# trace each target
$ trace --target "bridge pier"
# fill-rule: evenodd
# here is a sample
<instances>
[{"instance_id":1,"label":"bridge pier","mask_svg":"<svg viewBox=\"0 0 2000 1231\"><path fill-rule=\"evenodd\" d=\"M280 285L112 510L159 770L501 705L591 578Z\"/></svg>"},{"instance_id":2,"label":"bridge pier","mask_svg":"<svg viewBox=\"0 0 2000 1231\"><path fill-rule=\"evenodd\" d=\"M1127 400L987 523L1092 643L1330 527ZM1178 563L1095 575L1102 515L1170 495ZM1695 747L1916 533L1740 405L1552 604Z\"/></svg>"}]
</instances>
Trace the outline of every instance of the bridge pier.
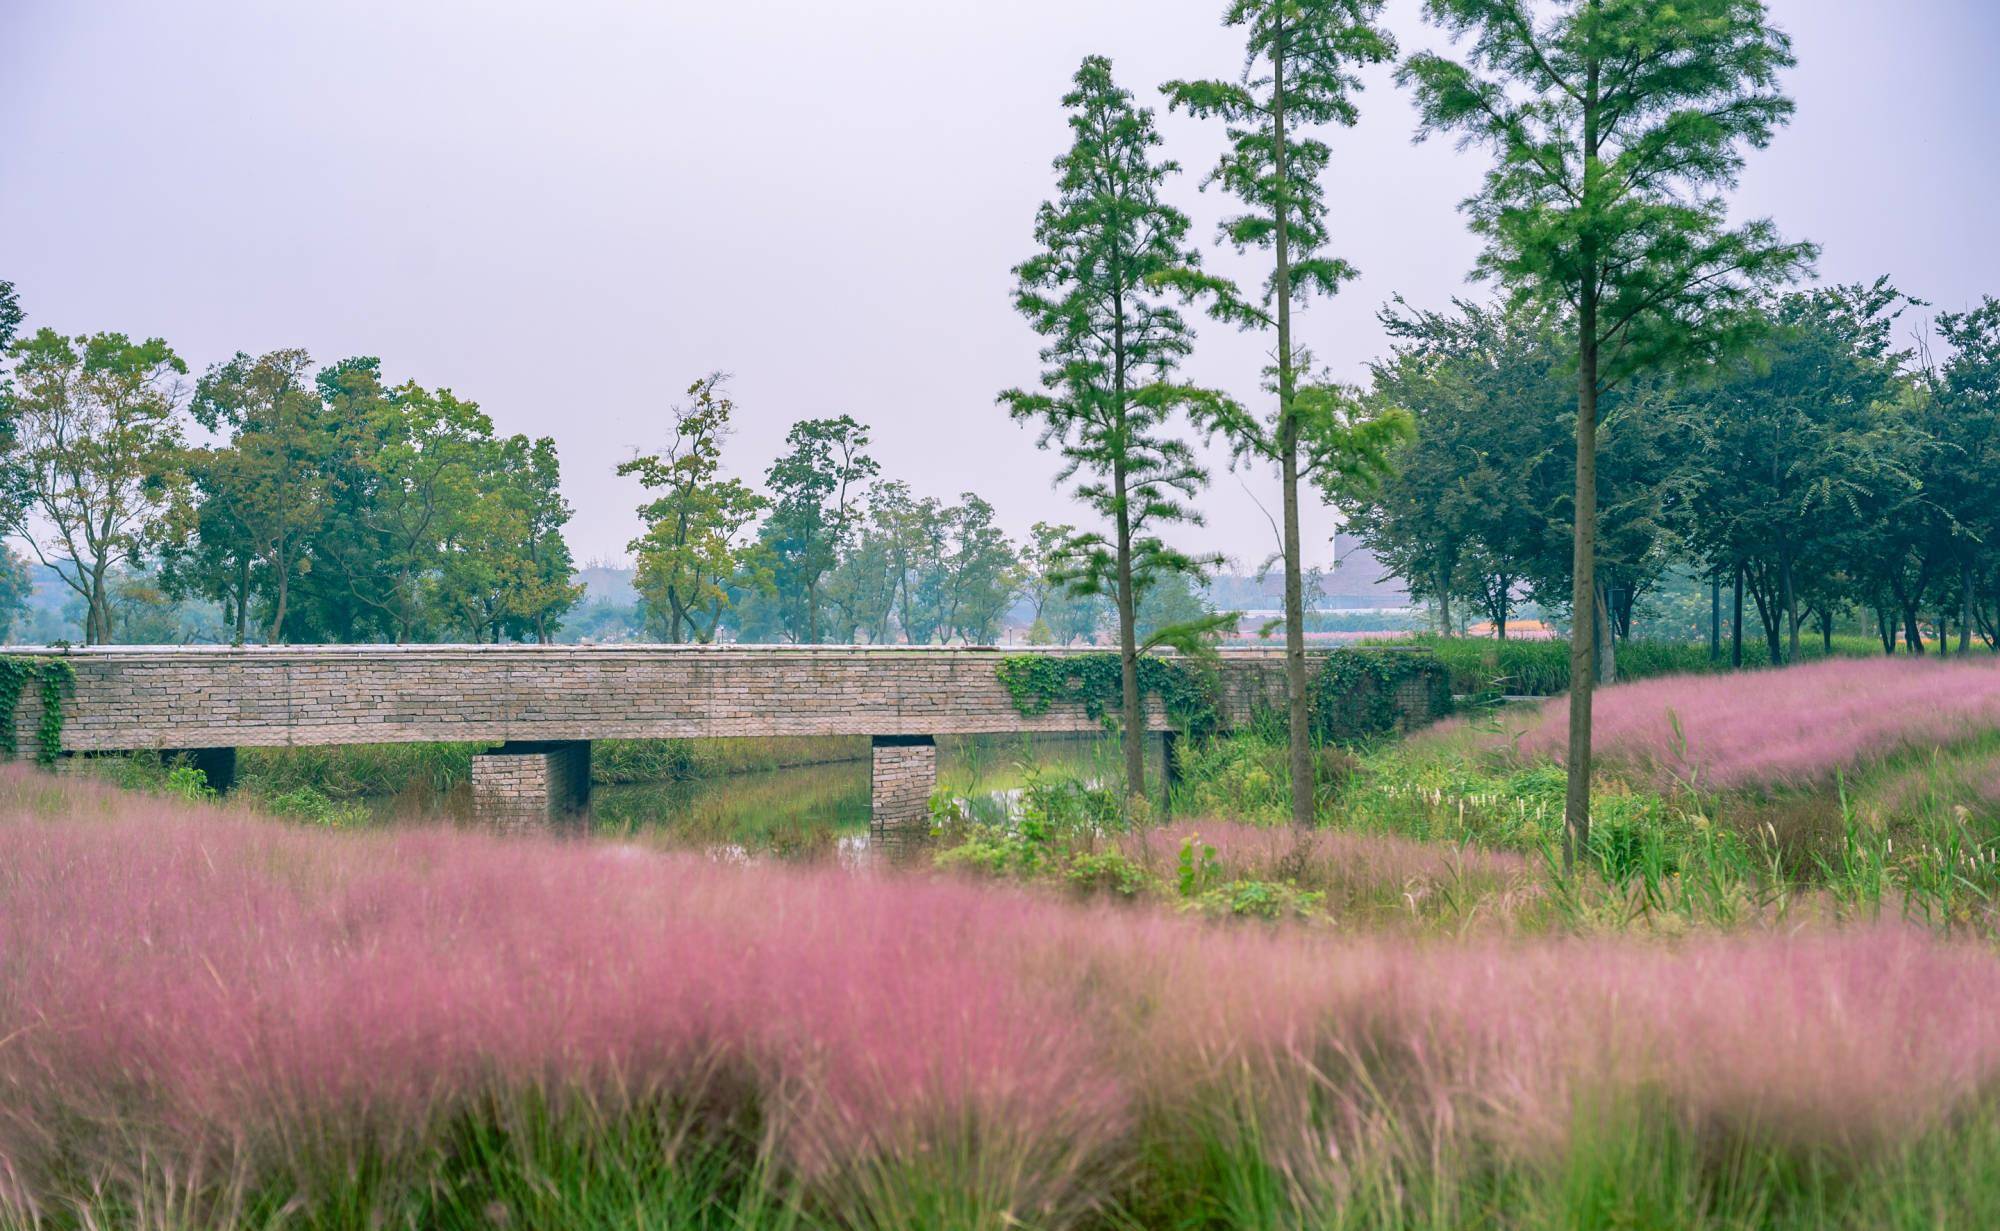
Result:
<instances>
[{"instance_id":1,"label":"bridge pier","mask_svg":"<svg viewBox=\"0 0 2000 1231\"><path fill-rule=\"evenodd\" d=\"M591 742L585 741L511 741L472 757L471 780L474 815L479 819L556 818L583 811L590 802Z\"/></svg>"},{"instance_id":2,"label":"bridge pier","mask_svg":"<svg viewBox=\"0 0 2000 1231\"><path fill-rule=\"evenodd\" d=\"M910 736L875 736L872 747L870 845L893 856L903 856L920 847L930 836L930 799L936 788L937 749L932 735Z\"/></svg>"}]
</instances>

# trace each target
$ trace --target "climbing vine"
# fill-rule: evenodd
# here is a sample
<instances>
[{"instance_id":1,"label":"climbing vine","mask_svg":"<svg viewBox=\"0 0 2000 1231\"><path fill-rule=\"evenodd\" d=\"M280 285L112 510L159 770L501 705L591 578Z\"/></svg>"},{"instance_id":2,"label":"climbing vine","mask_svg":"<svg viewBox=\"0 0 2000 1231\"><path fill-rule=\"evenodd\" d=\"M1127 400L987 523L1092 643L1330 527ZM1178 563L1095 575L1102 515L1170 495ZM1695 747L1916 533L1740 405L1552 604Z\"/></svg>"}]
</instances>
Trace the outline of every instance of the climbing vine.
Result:
<instances>
[{"instance_id":1,"label":"climbing vine","mask_svg":"<svg viewBox=\"0 0 2000 1231\"><path fill-rule=\"evenodd\" d=\"M1408 681L1421 681L1430 692L1428 709L1434 716L1450 709L1449 671L1434 654L1416 649L1336 650L1319 656L1319 668L1312 681L1313 722L1319 738L1342 741L1369 738L1394 732L1404 718L1398 698ZM1115 653L1076 655L1019 654L1002 659L996 671L1023 717L1037 717L1059 704L1080 706L1089 716L1111 725L1121 702L1122 685L1120 661ZM1171 723L1193 734L1211 733L1221 725L1218 675L1209 660L1145 656L1138 660L1141 693L1158 696Z\"/></svg>"},{"instance_id":2,"label":"climbing vine","mask_svg":"<svg viewBox=\"0 0 2000 1231\"><path fill-rule=\"evenodd\" d=\"M1407 682L1420 680L1431 693L1429 711L1439 715L1450 708L1449 672L1444 663L1429 651L1386 649L1336 650L1325 655L1313 683L1313 716L1320 738L1335 740L1365 739L1394 732L1403 719L1398 696Z\"/></svg>"},{"instance_id":3,"label":"climbing vine","mask_svg":"<svg viewBox=\"0 0 2000 1231\"><path fill-rule=\"evenodd\" d=\"M44 766L51 765L60 757L63 722L63 702L73 689L75 676L72 666L62 659L0 656L0 752L10 759L18 755L15 719L21 694L31 682L39 684L41 709L37 732L36 761Z\"/></svg>"},{"instance_id":4,"label":"climbing vine","mask_svg":"<svg viewBox=\"0 0 2000 1231\"><path fill-rule=\"evenodd\" d=\"M1025 654L1002 658L996 672L1023 717L1040 716L1058 704L1080 705L1088 716L1111 726L1122 701L1122 670L1119 656L1110 652L1078 655ZM1182 730L1197 734L1211 731L1221 723L1217 700L1218 680L1212 666L1193 658L1143 655L1137 660L1140 693L1158 696L1169 720Z\"/></svg>"}]
</instances>

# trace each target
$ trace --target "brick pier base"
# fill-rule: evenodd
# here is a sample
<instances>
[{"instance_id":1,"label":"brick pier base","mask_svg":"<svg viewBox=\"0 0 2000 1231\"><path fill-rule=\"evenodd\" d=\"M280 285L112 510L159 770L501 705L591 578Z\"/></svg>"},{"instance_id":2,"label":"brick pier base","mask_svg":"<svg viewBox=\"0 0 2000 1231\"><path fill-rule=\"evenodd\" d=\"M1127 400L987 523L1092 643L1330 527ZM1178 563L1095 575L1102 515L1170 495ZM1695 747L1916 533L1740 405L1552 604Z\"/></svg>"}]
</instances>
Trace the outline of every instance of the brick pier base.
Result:
<instances>
[{"instance_id":1,"label":"brick pier base","mask_svg":"<svg viewBox=\"0 0 2000 1231\"><path fill-rule=\"evenodd\" d=\"M936 786L937 751L933 736L878 736L873 739L870 844L892 856L902 856L920 847L928 838L930 826L929 802Z\"/></svg>"},{"instance_id":2,"label":"brick pier base","mask_svg":"<svg viewBox=\"0 0 2000 1231\"><path fill-rule=\"evenodd\" d=\"M589 805L591 749L590 741L558 742L510 742L473 756L471 778L474 814L481 819L499 820L561 817L580 812Z\"/></svg>"}]
</instances>

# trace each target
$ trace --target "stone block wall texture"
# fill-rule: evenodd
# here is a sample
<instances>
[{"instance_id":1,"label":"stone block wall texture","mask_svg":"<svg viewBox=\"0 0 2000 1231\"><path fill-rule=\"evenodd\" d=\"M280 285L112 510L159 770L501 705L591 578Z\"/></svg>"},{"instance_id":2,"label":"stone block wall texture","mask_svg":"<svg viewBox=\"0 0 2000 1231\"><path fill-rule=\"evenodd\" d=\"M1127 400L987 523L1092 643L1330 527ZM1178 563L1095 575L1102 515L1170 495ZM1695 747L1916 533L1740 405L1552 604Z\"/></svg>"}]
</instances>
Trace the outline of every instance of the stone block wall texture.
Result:
<instances>
[{"instance_id":1,"label":"stone block wall texture","mask_svg":"<svg viewBox=\"0 0 2000 1231\"><path fill-rule=\"evenodd\" d=\"M849 734L1088 732L1100 726L1078 707L1060 706L1029 719L1019 714L995 670L1008 651L963 648L721 647L366 646L362 647L96 647L67 654L76 676L62 735L66 751L453 741L480 742ZM1273 652L1226 652L1222 688L1230 712L1283 698L1282 658ZM40 700L28 689L16 709L22 747L32 747ZM1169 724L1154 704L1150 726L1163 730Z\"/></svg>"},{"instance_id":2,"label":"stone block wall texture","mask_svg":"<svg viewBox=\"0 0 2000 1231\"><path fill-rule=\"evenodd\" d=\"M588 805L590 789L590 745L587 740L561 743L507 745L472 757L471 784L475 813L483 817L555 818L578 812Z\"/></svg>"},{"instance_id":3,"label":"stone block wall texture","mask_svg":"<svg viewBox=\"0 0 2000 1231\"><path fill-rule=\"evenodd\" d=\"M872 748L870 845L893 855L905 853L922 844L928 838L930 823L929 801L936 784L937 750L932 737L877 737Z\"/></svg>"},{"instance_id":4,"label":"stone block wall texture","mask_svg":"<svg viewBox=\"0 0 2000 1231\"><path fill-rule=\"evenodd\" d=\"M1096 731L1101 726L1078 706L1057 706L1035 717L1021 716L995 670L1012 649L915 647L555 646L316 646L312 647L94 647L65 654L76 675L62 734L65 751L463 741L487 743L632 738ZM1283 708L1283 654L1256 648L1221 652L1221 691L1225 718L1238 721L1261 708ZM41 702L32 688L20 698L16 718L20 747L32 749ZM1149 714L1152 730L1170 727L1155 700Z\"/></svg>"}]
</instances>

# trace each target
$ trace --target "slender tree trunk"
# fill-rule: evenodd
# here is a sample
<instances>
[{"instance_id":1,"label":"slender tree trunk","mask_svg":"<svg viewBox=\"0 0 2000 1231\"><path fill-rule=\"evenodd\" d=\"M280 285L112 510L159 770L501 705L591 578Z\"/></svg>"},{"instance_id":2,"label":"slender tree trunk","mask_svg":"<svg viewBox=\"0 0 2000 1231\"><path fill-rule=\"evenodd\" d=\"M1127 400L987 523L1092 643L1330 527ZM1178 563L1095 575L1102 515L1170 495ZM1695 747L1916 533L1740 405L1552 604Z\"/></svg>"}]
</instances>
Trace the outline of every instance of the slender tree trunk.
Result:
<instances>
[{"instance_id":1,"label":"slender tree trunk","mask_svg":"<svg viewBox=\"0 0 2000 1231\"><path fill-rule=\"evenodd\" d=\"M1565 818L1564 871L1571 874L1589 842L1592 764L1592 707L1597 595L1595 564L1597 495L1595 478L1599 369L1599 303L1598 258L1594 237L1585 233L1581 254L1584 272L1579 298L1579 357L1574 516L1572 620ZM1586 196L1594 196L1599 150L1599 65L1594 61L1588 66L1583 107L1582 172Z\"/></svg>"},{"instance_id":2,"label":"slender tree trunk","mask_svg":"<svg viewBox=\"0 0 2000 1231\"><path fill-rule=\"evenodd\" d=\"M247 557L240 557L238 564L238 575L236 591L236 600L234 644L238 646L245 644L247 633L247 606L249 586L249 562Z\"/></svg>"},{"instance_id":3,"label":"slender tree trunk","mask_svg":"<svg viewBox=\"0 0 2000 1231\"><path fill-rule=\"evenodd\" d=\"M1595 618L1596 660L1596 683L1601 685L1614 683L1616 679L1615 625L1611 614L1609 598L1603 586L1598 586Z\"/></svg>"},{"instance_id":4,"label":"slender tree trunk","mask_svg":"<svg viewBox=\"0 0 2000 1231\"><path fill-rule=\"evenodd\" d=\"M1876 621L1876 633L1884 648L1885 655L1894 657L1896 646L1895 624L1892 613L1877 607L1874 612Z\"/></svg>"},{"instance_id":5,"label":"slender tree trunk","mask_svg":"<svg viewBox=\"0 0 2000 1231\"><path fill-rule=\"evenodd\" d=\"M1716 574L1711 577L1711 608L1709 656L1711 663L1719 663L1721 658L1721 590L1720 575Z\"/></svg>"},{"instance_id":6,"label":"slender tree trunk","mask_svg":"<svg viewBox=\"0 0 2000 1231\"><path fill-rule=\"evenodd\" d=\"M1133 798L1144 797L1146 790L1144 756L1146 728L1142 697L1138 679L1136 632L1136 591L1132 569L1129 510L1124 502L1128 483L1121 463L1115 468L1114 487L1117 503L1117 596L1121 669L1122 737L1126 774L1126 795Z\"/></svg>"},{"instance_id":7,"label":"slender tree trunk","mask_svg":"<svg viewBox=\"0 0 2000 1231\"><path fill-rule=\"evenodd\" d=\"M1917 606L1913 603L1905 603L1903 610L1904 632L1906 645L1913 656L1921 656L1926 653L1919 626Z\"/></svg>"},{"instance_id":8,"label":"slender tree trunk","mask_svg":"<svg viewBox=\"0 0 2000 1231\"><path fill-rule=\"evenodd\" d=\"M1966 654L1970 653L1973 619L1974 574L1971 563L1968 559L1961 564L1961 596L1959 627L1960 631L1959 654Z\"/></svg>"},{"instance_id":9,"label":"slender tree trunk","mask_svg":"<svg viewBox=\"0 0 2000 1231\"><path fill-rule=\"evenodd\" d=\"M1740 560L1735 563L1733 589L1732 612L1731 669L1741 669L1743 662L1742 648L1743 644L1744 572L1743 564Z\"/></svg>"},{"instance_id":10,"label":"slender tree trunk","mask_svg":"<svg viewBox=\"0 0 2000 1231\"><path fill-rule=\"evenodd\" d=\"M1440 575L1437 591L1437 609L1440 634L1449 638L1454 632L1452 619L1449 570Z\"/></svg>"},{"instance_id":11,"label":"slender tree trunk","mask_svg":"<svg viewBox=\"0 0 2000 1231\"><path fill-rule=\"evenodd\" d=\"M1279 398L1278 429L1282 490L1287 689L1288 695L1289 771L1293 824L1304 829L1315 824L1315 778L1312 754L1303 611L1302 549L1298 489L1298 430L1293 414L1295 383L1291 326L1290 252L1286 128L1285 43L1281 30L1273 50L1273 172L1279 204L1274 211L1275 288Z\"/></svg>"},{"instance_id":12,"label":"slender tree trunk","mask_svg":"<svg viewBox=\"0 0 2000 1231\"><path fill-rule=\"evenodd\" d=\"M1782 577L1783 603L1788 624L1788 642L1787 661L1797 662L1800 651L1800 617L1795 585L1794 562L1791 552L1787 551L1782 554Z\"/></svg>"}]
</instances>

